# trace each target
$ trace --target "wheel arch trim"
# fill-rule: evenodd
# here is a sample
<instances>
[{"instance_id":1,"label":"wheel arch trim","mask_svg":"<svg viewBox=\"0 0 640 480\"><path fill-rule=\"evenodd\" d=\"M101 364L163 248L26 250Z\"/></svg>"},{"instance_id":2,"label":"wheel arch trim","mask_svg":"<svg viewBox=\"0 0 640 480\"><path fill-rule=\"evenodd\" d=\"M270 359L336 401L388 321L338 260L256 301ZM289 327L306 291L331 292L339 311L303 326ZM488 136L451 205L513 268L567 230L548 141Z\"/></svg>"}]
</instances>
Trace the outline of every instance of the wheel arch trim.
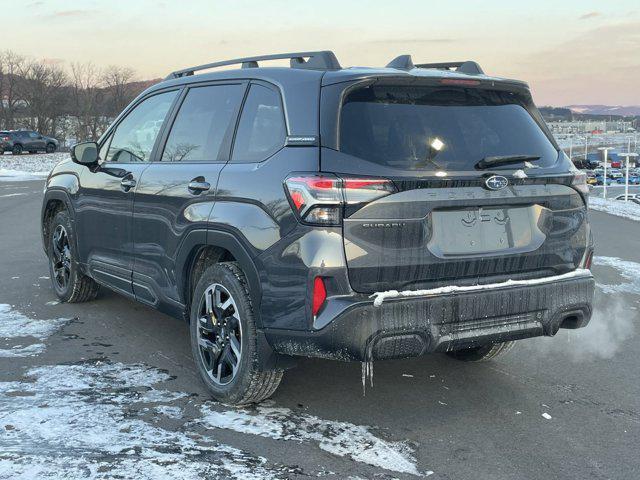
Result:
<instances>
[{"instance_id":1,"label":"wheel arch trim","mask_svg":"<svg viewBox=\"0 0 640 480\"><path fill-rule=\"evenodd\" d=\"M259 311L262 292L258 271L252 257L239 239L231 233L217 230L207 230L203 228L199 228L190 231L183 241L176 260L176 265L180 273L177 279L178 285L178 291L182 293L181 301L185 304L187 311L190 307L189 289L190 285L190 275L196 258L202 248L211 247L219 247L228 251L235 259L246 276L250 289L250 295L258 325L261 326Z\"/></svg>"},{"instance_id":2,"label":"wheel arch trim","mask_svg":"<svg viewBox=\"0 0 640 480\"><path fill-rule=\"evenodd\" d=\"M75 223L75 214L70 195L68 190L60 185L52 186L49 180L47 189L45 192L41 211L40 222L42 242L43 247L46 254L47 248L45 234L45 226L44 224L50 203L53 201L62 202L70 216L71 221ZM77 252L77 239L74 234L74 242ZM77 182L77 178L73 175L65 175L71 177Z\"/></svg>"}]
</instances>

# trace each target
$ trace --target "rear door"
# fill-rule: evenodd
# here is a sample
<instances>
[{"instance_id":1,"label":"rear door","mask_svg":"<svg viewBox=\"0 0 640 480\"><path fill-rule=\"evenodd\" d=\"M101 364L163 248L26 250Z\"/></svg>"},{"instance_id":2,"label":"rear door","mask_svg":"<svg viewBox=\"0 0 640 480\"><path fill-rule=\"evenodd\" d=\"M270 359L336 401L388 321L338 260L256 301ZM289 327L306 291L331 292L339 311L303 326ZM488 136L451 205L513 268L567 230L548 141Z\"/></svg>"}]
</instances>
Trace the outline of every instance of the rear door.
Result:
<instances>
[{"instance_id":1,"label":"rear door","mask_svg":"<svg viewBox=\"0 0 640 480\"><path fill-rule=\"evenodd\" d=\"M180 274L178 257L181 247L190 233L196 230L206 231L207 221L214 202L220 171L229 158L230 147L237 116L246 88L246 83L241 80L204 85L195 85L185 90L171 119L171 125L164 134L156 160L143 173L135 195L133 218L134 222L133 240L135 256L133 279L133 289L138 300L154 305L159 302L179 308L181 296L177 283Z\"/></svg>"},{"instance_id":2,"label":"rear door","mask_svg":"<svg viewBox=\"0 0 640 480\"><path fill-rule=\"evenodd\" d=\"M348 91L341 106L337 141L333 148L322 148L321 170L344 176L370 176L390 179L394 186L392 193L366 204L347 201L343 222L345 251L350 281L354 290L368 293L381 290L428 288L445 285L468 285L522 278L531 278L563 273L578 267L585 252L588 235L585 203L580 193L571 186L572 175L568 161L545 131L527 92L472 85L410 84L385 80ZM479 160L516 155L539 157L535 161L479 168Z\"/></svg>"}]
</instances>

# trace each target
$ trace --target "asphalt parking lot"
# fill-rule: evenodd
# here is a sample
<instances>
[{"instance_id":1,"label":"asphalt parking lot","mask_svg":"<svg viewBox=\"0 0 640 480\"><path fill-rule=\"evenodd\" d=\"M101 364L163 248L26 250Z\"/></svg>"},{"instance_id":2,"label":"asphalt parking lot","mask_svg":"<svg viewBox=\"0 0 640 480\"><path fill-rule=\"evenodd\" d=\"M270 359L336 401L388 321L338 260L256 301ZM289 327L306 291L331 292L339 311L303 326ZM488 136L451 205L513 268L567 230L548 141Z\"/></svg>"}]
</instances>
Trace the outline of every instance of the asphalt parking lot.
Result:
<instances>
[{"instance_id":1,"label":"asphalt parking lot","mask_svg":"<svg viewBox=\"0 0 640 480\"><path fill-rule=\"evenodd\" d=\"M373 383L363 395L361 365L304 359L286 375L274 397L261 407L234 409L209 400L191 361L188 330L184 324L103 289L97 300L87 304L57 304L49 284L47 262L40 243L39 222L43 181L0 183L0 471L0 478L349 478L416 478L427 475L437 479L636 479L640 470L640 363L638 330L640 325L640 223L599 212L591 212L598 256L593 270L598 283L595 318L586 330L561 332L555 337L522 341L505 357L483 364L464 364L440 355L401 361L376 362Z\"/></svg>"}]
</instances>

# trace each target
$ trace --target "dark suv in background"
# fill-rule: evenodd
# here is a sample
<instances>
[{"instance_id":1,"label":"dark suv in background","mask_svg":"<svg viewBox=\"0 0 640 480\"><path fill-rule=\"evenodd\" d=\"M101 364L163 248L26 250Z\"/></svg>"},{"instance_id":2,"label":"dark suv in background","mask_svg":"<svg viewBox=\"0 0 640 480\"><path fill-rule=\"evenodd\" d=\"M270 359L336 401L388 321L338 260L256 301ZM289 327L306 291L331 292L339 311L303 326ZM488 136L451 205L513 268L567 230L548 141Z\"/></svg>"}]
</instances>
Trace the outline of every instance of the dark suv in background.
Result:
<instances>
[{"instance_id":1,"label":"dark suv in background","mask_svg":"<svg viewBox=\"0 0 640 480\"><path fill-rule=\"evenodd\" d=\"M257 402L272 394L296 355L365 362L443 352L462 360L483 360L504 353L516 340L584 326L590 320L594 281L589 269L593 252L585 181L553 139L532 100L526 83L485 75L475 62L414 65L408 56L397 57L385 68L341 68L333 53L324 51L236 59L176 71L140 95L116 120L98 142L75 145L70 161L59 163L48 177L42 212L42 233L54 290L63 302L93 300L100 284L189 322L195 364L214 397L229 403ZM258 62L290 58L290 67L263 67ZM241 69L195 73L231 64L241 65Z\"/></svg>"},{"instance_id":2,"label":"dark suv in background","mask_svg":"<svg viewBox=\"0 0 640 480\"><path fill-rule=\"evenodd\" d=\"M53 138L45 136L34 131L28 130L13 130L9 131L0 131L0 153L11 152L15 155L19 155L25 151L32 153L42 152L53 153L59 148L59 141Z\"/></svg>"}]
</instances>

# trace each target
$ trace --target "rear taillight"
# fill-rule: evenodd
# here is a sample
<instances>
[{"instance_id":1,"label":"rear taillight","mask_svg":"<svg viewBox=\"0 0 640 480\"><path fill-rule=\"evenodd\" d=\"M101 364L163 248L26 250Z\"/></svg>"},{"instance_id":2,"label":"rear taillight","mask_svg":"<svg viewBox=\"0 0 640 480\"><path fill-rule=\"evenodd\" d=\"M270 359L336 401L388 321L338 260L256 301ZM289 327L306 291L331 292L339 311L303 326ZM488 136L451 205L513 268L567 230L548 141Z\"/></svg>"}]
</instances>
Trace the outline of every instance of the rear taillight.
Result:
<instances>
[{"instance_id":1,"label":"rear taillight","mask_svg":"<svg viewBox=\"0 0 640 480\"><path fill-rule=\"evenodd\" d=\"M286 190L292 207L299 219L306 223L325 225L339 225L341 220L342 208L345 204L349 205L367 203L394 192L395 188L391 180L375 178L347 177L341 178L332 174L301 174L288 177L285 181Z\"/></svg>"},{"instance_id":2,"label":"rear taillight","mask_svg":"<svg viewBox=\"0 0 640 480\"><path fill-rule=\"evenodd\" d=\"M315 277L313 285L312 306L312 313L315 318L324 304L327 297L326 288L322 277Z\"/></svg>"},{"instance_id":3,"label":"rear taillight","mask_svg":"<svg viewBox=\"0 0 640 480\"><path fill-rule=\"evenodd\" d=\"M593 249L586 254L584 258L584 262L582 267L585 269L590 269L592 264L593 258Z\"/></svg>"},{"instance_id":4,"label":"rear taillight","mask_svg":"<svg viewBox=\"0 0 640 480\"><path fill-rule=\"evenodd\" d=\"M2 140L7 142L11 139L7 136L3 137L2 136Z\"/></svg>"}]
</instances>

